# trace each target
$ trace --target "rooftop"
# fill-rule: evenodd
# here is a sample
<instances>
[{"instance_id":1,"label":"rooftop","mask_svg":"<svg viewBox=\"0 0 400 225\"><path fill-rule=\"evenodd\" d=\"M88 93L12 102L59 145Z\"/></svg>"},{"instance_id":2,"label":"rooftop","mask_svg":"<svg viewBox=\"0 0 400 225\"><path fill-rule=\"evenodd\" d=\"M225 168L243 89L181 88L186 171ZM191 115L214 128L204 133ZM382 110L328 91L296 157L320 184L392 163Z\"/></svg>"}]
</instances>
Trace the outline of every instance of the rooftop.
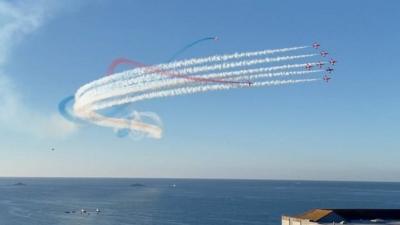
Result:
<instances>
[{"instance_id":1,"label":"rooftop","mask_svg":"<svg viewBox=\"0 0 400 225\"><path fill-rule=\"evenodd\" d=\"M304 213L296 216L292 216L289 218L300 220L306 220L311 222L322 223L341 223L364 224L372 224L376 223L385 224L400 224L400 209L314 209Z\"/></svg>"}]
</instances>

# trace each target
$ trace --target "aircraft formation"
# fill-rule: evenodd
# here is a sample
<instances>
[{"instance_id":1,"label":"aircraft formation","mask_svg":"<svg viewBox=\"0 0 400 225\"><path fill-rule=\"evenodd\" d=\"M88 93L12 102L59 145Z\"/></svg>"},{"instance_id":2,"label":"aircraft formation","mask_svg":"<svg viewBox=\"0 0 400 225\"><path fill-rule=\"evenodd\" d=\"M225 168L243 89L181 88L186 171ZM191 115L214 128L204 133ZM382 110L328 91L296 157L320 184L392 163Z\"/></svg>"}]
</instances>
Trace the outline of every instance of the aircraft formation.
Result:
<instances>
[{"instance_id":1,"label":"aircraft formation","mask_svg":"<svg viewBox=\"0 0 400 225\"><path fill-rule=\"evenodd\" d=\"M325 69L326 73L323 77L322 79L327 82L329 82L330 79L333 79L328 75L331 75L334 70L333 66L334 67L338 61L332 58L328 61L328 65L330 65ZM327 57L328 54L329 56L329 52L325 50L321 50L319 54L323 57ZM314 42L312 46L314 49L319 50L321 46L318 42ZM322 69L326 63L320 61L315 65L320 69ZM310 71L313 67L313 65L309 64L307 64L305 68Z\"/></svg>"},{"instance_id":2,"label":"aircraft formation","mask_svg":"<svg viewBox=\"0 0 400 225\"><path fill-rule=\"evenodd\" d=\"M331 58L327 60L329 53L325 50L320 50L321 45L316 42L310 45L276 49L269 49L229 53L177 60L176 57L195 44L203 41L216 40L216 37L207 37L189 44L175 54L168 62L151 65L121 57L114 60L107 70L107 75L81 86L74 95L66 98L59 103L60 114L72 122L87 123L114 129L118 137L133 136L147 137L160 139L163 131L161 120L154 112L140 112L130 109L125 111L120 109L141 101L221 90L227 90L239 88L249 88L281 86L322 81L329 82L334 71L337 60ZM116 72L115 68L122 64L130 65L132 69ZM109 113L117 110L119 114Z\"/></svg>"}]
</instances>

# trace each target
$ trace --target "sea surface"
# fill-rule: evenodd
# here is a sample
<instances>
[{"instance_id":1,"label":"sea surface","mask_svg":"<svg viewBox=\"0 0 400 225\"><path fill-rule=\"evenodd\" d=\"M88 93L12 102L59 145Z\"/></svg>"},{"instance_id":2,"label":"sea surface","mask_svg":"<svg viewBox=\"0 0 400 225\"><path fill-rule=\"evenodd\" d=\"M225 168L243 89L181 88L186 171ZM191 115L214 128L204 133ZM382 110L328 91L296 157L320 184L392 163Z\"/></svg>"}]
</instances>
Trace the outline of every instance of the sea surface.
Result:
<instances>
[{"instance_id":1,"label":"sea surface","mask_svg":"<svg viewBox=\"0 0 400 225\"><path fill-rule=\"evenodd\" d=\"M129 225L135 224L146 225L182 225L186 224L207 225L251 225L279 225L282 214L295 215L313 208L400 208L400 183L343 182L291 181L239 180L165 179L116 179L72 178L0 178L0 225ZM88 213L81 214L80 209L85 209ZM96 208L102 211L97 215Z\"/></svg>"}]
</instances>

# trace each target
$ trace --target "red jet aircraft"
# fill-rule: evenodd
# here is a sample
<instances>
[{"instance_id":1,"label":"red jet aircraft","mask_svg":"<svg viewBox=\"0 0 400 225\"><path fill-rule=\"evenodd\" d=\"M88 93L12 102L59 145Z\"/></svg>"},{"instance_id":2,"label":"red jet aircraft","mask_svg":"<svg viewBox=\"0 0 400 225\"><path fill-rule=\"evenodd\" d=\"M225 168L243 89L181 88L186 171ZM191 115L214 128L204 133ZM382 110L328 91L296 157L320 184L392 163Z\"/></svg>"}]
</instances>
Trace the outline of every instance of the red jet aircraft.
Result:
<instances>
[{"instance_id":1,"label":"red jet aircraft","mask_svg":"<svg viewBox=\"0 0 400 225\"><path fill-rule=\"evenodd\" d=\"M320 46L320 44L316 42L314 42L312 46L313 48L318 49Z\"/></svg>"},{"instance_id":2,"label":"red jet aircraft","mask_svg":"<svg viewBox=\"0 0 400 225\"><path fill-rule=\"evenodd\" d=\"M324 75L323 80L327 82L329 82L330 79L333 79L327 75Z\"/></svg>"},{"instance_id":3,"label":"red jet aircraft","mask_svg":"<svg viewBox=\"0 0 400 225\"><path fill-rule=\"evenodd\" d=\"M328 55L328 52L326 51L322 51L320 52L321 56L326 57L324 56Z\"/></svg>"},{"instance_id":4,"label":"red jet aircraft","mask_svg":"<svg viewBox=\"0 0 400 225\"><path fill-rule=\"evenodd\" d=\"M325 70L330 73L333 71L334 71L334 69L330 67L329 67Z\"/></svg>"}]
</instances>

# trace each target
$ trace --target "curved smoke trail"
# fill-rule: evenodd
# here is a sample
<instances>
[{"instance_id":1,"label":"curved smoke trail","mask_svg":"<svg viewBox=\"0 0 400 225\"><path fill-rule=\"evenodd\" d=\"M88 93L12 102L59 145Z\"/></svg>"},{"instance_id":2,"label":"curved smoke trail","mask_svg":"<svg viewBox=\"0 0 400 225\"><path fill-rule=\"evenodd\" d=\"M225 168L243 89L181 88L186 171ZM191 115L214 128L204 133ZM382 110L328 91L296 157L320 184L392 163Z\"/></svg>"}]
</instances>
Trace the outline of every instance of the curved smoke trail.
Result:
<instances>
[{"instance_id":1,"label":"curved smoke trail","mask_svg":"<svg viewBox=\"0 0 400 225\"><path fill-rule=\"evenodd\" d=\"M118 65L125 64L130 65L136 67L141 67L145 65L138 65L139 63L132 60L127 59L123 58L117 58L112 62L107 71L107 75L113 74L115 69ZM198 44L199 43L210 40L218 41L218 37L214 36L216 37L208 37L202 38L191 43L185 46L172 55L172 57L167 61L168 63L175 59L176 57L180 55L188 49Z\"/></svg>"},{"instance_id":2,"label":"curved smoke trail","mask_svg":"<svg viewBox=\"0 0 400 225\"><path fill-rule=\"evenodd\" d=\"M197 44L202 42L212 40L217 41L218 39L218 37L214 36L216 37L208 37L202 38L191 43L185 46L172 55L172 57L167 61L169 62L173 61L178 56L184 52L188 49Z\"/></svg>"},{"instance_id":3,"label":"curved smoke trail","mask_svg":"<svg viewBox=\"0 0 400 225\"><path fill-rule=\"evenodd\" d=\"M249 88L273 86L313 82L321 79L312 75L320 75L325 70L308 70L307 66L315 66L319 64L315 58L318 54L311 53L289 54L291 52L296 52L308 48L307 45L298 47L237 53L190 59L149 66L138 63L140 67L101 78L84 85L78 89L74 97L75 101L72 108L73 116L66 114L69 119L77 118L97 125L117 129L117 136L125 136L132 131L141 133L148 137L157 138L162 138L162 130L161 121L156 114L139 112L134 111L123 116L109 115L108 111L129 104L150 99L192 94L217 90L227 90L239 88ZM71 97L59 103L63 107L73 99ZM271 57L267 55L278 54Z\"/></svg>"},{"instance_id":4,"label":"curved smoke trail","mask_svg":"<svg viewBox=\"0 0 400 225\"><path fill-rule=\"evenodd\" d=\"M69 96L65 98L59 103L58 108L59 111L62 116L71 122L77 122L77 120L71 113L67 111L68 107L66 106L74 101L74 96Z\"/></svg>"},{"instance_id":5,"label":"curved smoke trail","mask_svg":"<svg viewBox=\"0 0 400 225\"><path fill-rule=\"evenodd\" d=\"M191 76L185 76L196 71L190 70L190 69L175 71L180 68L183 67L195 66L199 64L206 64L222 62L233 60L245 59L251 57L257 57L282 53L287 53L304 49L309 48L309 46L300 46L298 47L285 48L277 49L257 51L236 53L231 54L217 55L206 57L189 59L185 60L177 61L165 64L159 64L156 66L151 66L132 60L124 58L118 58L112 62L108 69L108 75L114 72L115 67L122 63L130 64L138 68L128 71L130 72L117 73L127 77L132 76L139 77L146 77L158 72L161 79L166 76L171 76L171 74L184 74L186 79L191 79ZM272 58L265 58L262 60L253 61L252 64L267 62L276 62L316 56L315 52L314 54L310 54L297 56L286 56L287 58L278 57ZM113 82L113 81L123 79L123 77L108 76L86 85L85 85L80 88L81 92L91 88L96 85L101 85L102 83ZM203 71L212 69L214 68L206 65L197 69ZM231 68L236 65L230 65Z\"/></svg>"}]
</instances>

